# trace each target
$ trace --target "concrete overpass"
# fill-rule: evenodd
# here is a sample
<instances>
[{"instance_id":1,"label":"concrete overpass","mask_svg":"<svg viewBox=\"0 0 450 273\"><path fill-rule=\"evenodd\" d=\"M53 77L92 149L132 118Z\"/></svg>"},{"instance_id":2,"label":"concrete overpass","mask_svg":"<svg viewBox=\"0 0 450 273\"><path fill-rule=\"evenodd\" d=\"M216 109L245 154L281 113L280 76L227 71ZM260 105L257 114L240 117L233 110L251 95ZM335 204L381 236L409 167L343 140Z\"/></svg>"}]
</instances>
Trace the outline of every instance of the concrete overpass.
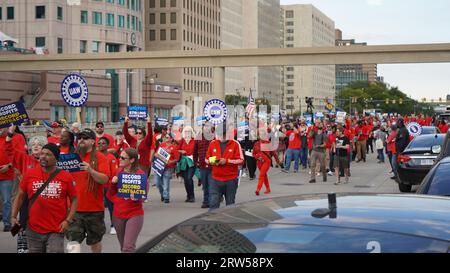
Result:
<instances>
[{"instance_id":1,"label":"concrete overpass","mask_svg":"<svg viewBox=\"0 0 450 273\"><path fill-rule=\"evenodd\" d=\"M92 54L28 55L0 56L0 71L37 71L88 70L121 69L179 68L200 67L214 67L214 93L225 95L225 67L286 66L321 65L375 63L380 64L423 63L435 63L450 62L450 43L444 44L391 45L340 47L321 47L258 49L209 50L189 51L161 51L139 52Z\"/></svg>"}]
</instances>

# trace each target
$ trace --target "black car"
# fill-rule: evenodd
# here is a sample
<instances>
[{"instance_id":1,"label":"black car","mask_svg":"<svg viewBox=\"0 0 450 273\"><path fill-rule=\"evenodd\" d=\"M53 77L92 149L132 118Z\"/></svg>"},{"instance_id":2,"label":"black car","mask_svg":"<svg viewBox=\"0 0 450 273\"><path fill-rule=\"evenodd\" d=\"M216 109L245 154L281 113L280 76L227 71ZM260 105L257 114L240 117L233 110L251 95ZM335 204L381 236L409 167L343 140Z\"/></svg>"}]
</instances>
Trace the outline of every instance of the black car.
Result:
<instances>
[{"instance_id":1,"label":"black car","mask_svg":"<svg viewBox=\"0 0 450 273\"><path fill-rule=\"evenodd\" d=\"M417 191L418 194L435 195L446 196L450 196L450 157L447 157L437 163L424 179Z\"/></svg>"},{"instance_id":2,"label":"black car","mask_svg":"<svg viewBox=\"0 0 450 273\"><path fill-rule=\"evenodd\" d=\"M411 192L412 186L415 185L419 185L435 163L437 157L441 151L441 148L444 142L445 134L440 134L436 135L422 135L417 137L412 140L403 153L397 156L397 168L398 176L397 181L401 192Z\"/></svg>"},{"instance_id":3,"label":"black car","mask_svg":"<svg viewBox=\"0 0 450 273\"><path fill-rule=\"evenodd\" d=\"M218 210L194 217L168 230L140 247L136 252L147 253L416 253L431 252L448 253L450 249L450 218L448 214L450 210L450 198L445 197L410 195L388 195L342 194L328 196L321 194L264 199Z\"/></svg>"}]
</instances>

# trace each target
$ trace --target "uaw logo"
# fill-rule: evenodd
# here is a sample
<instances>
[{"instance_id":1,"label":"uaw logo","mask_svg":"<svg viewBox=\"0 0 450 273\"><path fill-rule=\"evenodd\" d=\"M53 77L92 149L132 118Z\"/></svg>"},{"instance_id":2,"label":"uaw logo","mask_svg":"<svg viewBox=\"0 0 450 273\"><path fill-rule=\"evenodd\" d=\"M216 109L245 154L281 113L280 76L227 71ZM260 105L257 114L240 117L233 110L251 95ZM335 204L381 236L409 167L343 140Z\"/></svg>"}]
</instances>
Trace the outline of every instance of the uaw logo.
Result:
<instances>
[{"instance_id":1,"label":"uaw logo","mask_svg":"<svg viewBox=\"0 0 450 273\"><path fill-rule=\"evenodd\" d=\"M76 74L70 74L65 77L61 85L61 95L63 99L69 106L76 107L81 107L87 102L88 98L88 89L86 81L80 76Z\"/></svg>"},{"instance_id":2,"label":"uaw logo","mask_svg":"<svg viewBox=\"0 0 450 273\"><path fill-rule=\"evenodd\" d=\"M221 124L226 120L228 113L227 107L224 101L217 99L212 99L214 100L209 100L206 104L204 108L204 115L208 121L212 123L213 125L217 125Z\"/></svg>"},{"instance_id":3,"label":"uaw logo","mask_svg":"<svg viewBox=\"0 0 450 273\"><path fill-rule=\"evenodd\" d=\"M415 137L421 135L422 133L422 126L419 124L415 122L411 122L413 123L410 123L406 126L409 132L409 134Z\"/></svg>"}]
</instances>

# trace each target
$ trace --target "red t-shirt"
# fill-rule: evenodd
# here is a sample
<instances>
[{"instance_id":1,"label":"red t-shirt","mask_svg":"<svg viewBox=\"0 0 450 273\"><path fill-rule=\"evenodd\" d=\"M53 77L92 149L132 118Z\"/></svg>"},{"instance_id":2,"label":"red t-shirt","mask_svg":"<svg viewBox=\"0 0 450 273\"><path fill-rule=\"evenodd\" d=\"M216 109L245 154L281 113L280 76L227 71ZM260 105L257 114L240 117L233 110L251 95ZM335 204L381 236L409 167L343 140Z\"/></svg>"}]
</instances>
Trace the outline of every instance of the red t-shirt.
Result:
<instances>
[{"instance_id":1,"label":"red t-shirt","mask_svg":"<svg viewBox=\"0 0 450 273\"><path fill-rule=\"evenodd\" d=\"M26 145L24 137L20 134L15 134L12 139L11 141L12 143L12 147L13 151L27 153L26 149ZM6 137L0 137L0 166L6 165L10 163L12 163L9 158L6 152ZM9 168L9 170L5 173L0 173L0 180L14 180L14 168Z\"/></svg>"},{"instance_id":2,"label":"red t-shirt","mask_svg":"<svg viewBox=\"0 0 450 273\"><path fill-rule=\"evenodd\" d=\"M103 134L103 136L101 137L97 136L96 139L96 146L98 146L98 142L100 138L104 137L108 139L109 140L109 144L108 149L110 149L114 148L114 140L113 136L112 136L108 134Z\"/></svg>"},{"instance_id":3,"label":"red t-shirt","mask_svg":"<svg viewBox=\"0 0 450 273\"><path fill-rule=\"evenodd\" d=\"M109 175L109 179L108 183L103 185L105 189L110 187L113 176L115 175L118 167L118 161L119 161L113 154L107 153L107 157L109 166L110 173Z\"/></svg>"},{"instance_id":4,"label":"red t-shirt","mask_svg":"<svg viewBox=\"0 0 450 273\"><path fill-rule=\"evenodd\" d=\"M117 184L111 184L110 192L112 197L112 200L114 204L113 216L122 219L129 219L136 216L144 215L143 204L143 199L135 201L134 200L121 198L117 196ZM125 171L122 170L116 170L115 176L120 175L118 174ZM140 168L135 174L145 174Z\"/></svg>"},{"instance_id":5,"label":"red t-shirt","mask_svg":"<svg viewBox=\"0 0 450 273\"><path fill-rule=\"evenodd\" d=\"M70 147L59 147L60 153L61 154L69 154L70 150Z\"/></svg>"},{"instance_id":6,"label":"red t-shirt","mask_svg":"<svg viewBox=\"0 0 450 273\"><path fill-rule=\"evenodd\" d=\"M47 138L48 142L48 143L52 143L58 145L60 144L60 137L54 136L50 136Z\"/></svg>"},{"instance_id":7,"label":"red t-shirt","mask_svg":"<svg viewBox=\"0 0 450 273\"><path fill-rule=\"evenodd\" d=\"M183 139L180 141L179 150L183 150L186 151L185 157L186 156L192 156L194 152L195 144L195 140L193 139L191 139L188 145L185 139Z\"/></svg>"},{"instance_id":8,"label":"red t-shirt","mask_svg":"<svg viewBox=\"0 0 450 273\"><path fill-rule=\"evenodd\" d=\"M332 134L328 135L328 140L326 144L326 149L331 149L332 145L332 144L336 142L336 134Z\"/></svg>"},{"instance_id":9,"label":"red t-shirt","mask_svg":"<svg viewBox=\"0 0 450 273\"><path fill-rule=\"evenodd\" d=\"M442 125L443 124L439 124L438 127L440 131L442 134L446 134L449 128L450 127L446 124Z\"/></svg>"},{"instance_id":10,"label":"red t-shirt","mask_svg":"<svg viewBox=\"0 0 450 273\"><path fill-rule=\"evenodd\" d=\"M88 173L85 171L71 173L75 179L76 183L76 188L78 200L78 205L77 212L95 212L104 211L104 201L103 186L95 182L97 191L92 192L88 191ZM99 152L96 153L98 164L97 171L106 175L109 177L110 175L110 167L107 157ZM80 155L81 161L89 163L91 153L87 153L84 157Z\"/></svg>"},{"instance_id":11,"label":"red t-shirt","mask_svg":"<svg viewBox=\"0 0 450 273\"><path fill-rule=\"evenodd\" d=\"M54 233L59 233L61 224L66 218L68 214L68 205L67 198L71 199L76 196L75 183L74 179L71 174L65 171L61 171L49 184L43 192L39 196L34 203L29 213L29 227L34 231L41 234ZM24 176L20 184L20 189L27 194L29 199L30 199L37 190L46 182L50 175L50 173L46 173L40 167L29 170Z\"/></svg>"},{"instance_id":12,"label":"red t-shirt","mask_svg":"<svg viewBox=\"0 0 450 273\"><path fill-rule=\"evenodd\" d=\"M170 155L169 161L178 160L180 159L180 154L178 148L178 146L173 144L168 144L164 142L164 143L159 144L161 145L158 147L164 149L171 154ZM167 170L168 169L172 169L176 167L176 163L174 164L166 165Z\"/></svg>"},{"instance_id":13,"label":"red t-shirt","mask_svg":"<svg viewBox=\"0 0 450 273\"><path fill-rule=\"evenodd\" d=\"M295 131L291 130L287 132L286 135L288 137L289 141L288 145L288 149L300 149L301 147L301 142L300 133L295 133L293 132Z\"/></svg>"}]
</instances>

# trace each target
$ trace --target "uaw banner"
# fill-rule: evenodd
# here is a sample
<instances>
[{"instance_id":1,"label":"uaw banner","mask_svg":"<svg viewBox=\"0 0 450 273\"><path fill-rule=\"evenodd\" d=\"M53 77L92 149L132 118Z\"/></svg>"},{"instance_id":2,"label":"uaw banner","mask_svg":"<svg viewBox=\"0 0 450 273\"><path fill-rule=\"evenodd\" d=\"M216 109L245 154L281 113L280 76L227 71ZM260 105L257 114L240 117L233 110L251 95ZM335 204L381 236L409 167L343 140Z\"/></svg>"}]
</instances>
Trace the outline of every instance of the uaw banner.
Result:
<instances>
[{"instance_id":1,"label":"uaw banner","mask_svg":"<svg viewBox=\"0 0 450 273\"><path fill-rule=\"evenodd\" d=\"M25 122L28 121L28 115L24 106L23 103L19 102L15 102L15 103L8 104L6 105L0 106L0 128L7 128L11 126L11 124L18 125L20 125Z\"/></svg>"},{"instance_id":2,"label":"uaw banner","mask_svg":"<svg viewBox=\"0 0 450 273\"><path fill-rule=\"evenodd\" d=\"M164 118L159 118L160 117L156 118L156 119L155 123L160 126L167 126L169 124L168 119Z\"/></svg>"},{"instance_id":3,"label":"uaw banner","mask_svg":"<svg viewBox=\"0 0 450 273\"><path fill-rule=\"evenodd\" d=\"M60 154L59 159L57 163L58 168L71 173L74 172L79 172L80 170L80 165L82 161L79 155L74 153L70 153L72 154Z\"/></svg>"},{"instance_id":4,"label":"uaw banner","mask_svg":"<svg viewBox=\"0 0 450 273\"><path fill-rule=\"evenodd\" d=\"M147 199L147 175L143 174L119 173L118 178L118 191L117 196L122 198L126 198L130 199L132 194L134 199Z\"/></svg>"},{"instance_id":5,"label":"uaw banner","mask_svg":"<svg viewBox=\"0 0 450 273\"><path fill-rule=\"evenodd\" d=\"M163 176L166 166L166 165L170 158L170 153L165 150L166 149L159 148L154 158L152 166L152 170L153 170L155 174L161 177Z\"/></svg>"},{"instance_id":6,"label":"uaw banner","mask_svg":"<svg viewBox=\"0 0 450 273\"><path fill-rule=\"evenodd\" d=\"M146 106L128 106L128 118L132 120L144 120L147 118L148 114L148 107Z\"/></svg>"}]
</instances>

